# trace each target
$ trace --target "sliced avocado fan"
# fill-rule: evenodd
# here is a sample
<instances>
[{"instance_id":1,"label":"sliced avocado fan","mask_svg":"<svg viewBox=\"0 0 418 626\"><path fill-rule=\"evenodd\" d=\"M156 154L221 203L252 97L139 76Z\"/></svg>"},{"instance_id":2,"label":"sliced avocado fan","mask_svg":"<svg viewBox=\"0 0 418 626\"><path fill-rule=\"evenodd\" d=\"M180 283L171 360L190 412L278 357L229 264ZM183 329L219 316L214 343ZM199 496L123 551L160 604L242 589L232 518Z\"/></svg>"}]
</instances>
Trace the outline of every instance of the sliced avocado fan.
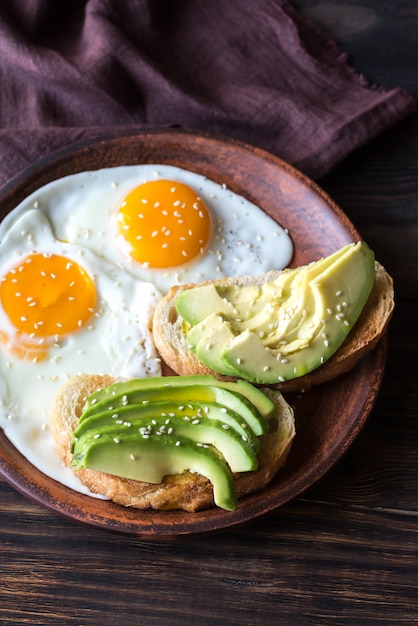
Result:
<instances>
[{"instance_id":1,"label":"sliced avocado fan","mask_svg":"<svg viewBox=\"0 0 418 626\"><path fill-rule=\"evenodd\" d=\"M179 296L176 303L177 312L185 321L187 343L190 350L206 365L217 373L235 376L259 384L274 384L305 375L325 363L342 344L364 308L374 283L375 265L374 254L364 241L348 244L329 256L307 265L281 272L277 279L260 287L210 285L184 290Z\"/></svg>"}]
</instances>

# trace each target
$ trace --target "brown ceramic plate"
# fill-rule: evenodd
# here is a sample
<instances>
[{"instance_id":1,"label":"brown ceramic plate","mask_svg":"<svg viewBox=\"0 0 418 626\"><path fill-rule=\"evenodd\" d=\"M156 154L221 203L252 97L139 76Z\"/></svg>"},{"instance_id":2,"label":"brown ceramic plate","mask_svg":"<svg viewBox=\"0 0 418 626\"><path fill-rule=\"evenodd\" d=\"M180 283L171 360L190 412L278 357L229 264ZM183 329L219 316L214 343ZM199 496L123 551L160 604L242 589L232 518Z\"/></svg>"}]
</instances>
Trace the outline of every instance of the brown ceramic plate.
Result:
<instances>
[{"instance_id":1,"label":"brown ceramic plate","mask_svg":"<svg viewBox=\"0 0 418 626\"><path fill-rule=\"evenodd\" d=\"M386 353L385 343L381 343L376 350L361 361L351 372L304 395L303 401L294 398L297 433L286 467L279 473L266 490L242 499L234 513L215 508L197 513L142 511L127 508L77 493L42 474L21 455L0 430L0 472L19 491L50 509L80 522L107 529L142 536L156 537L213 531L256 519L299 496L316 482L341 458L360 430L372 408L382 380ZM155 130L132 134L114 135L72 146L44 159L26 170L0 192L0 220L28 195L46 183L69 174L106 167L143 163L165 163L192 170L227 186L252 201L289 230L295 247L294 266L315 260L358 238L358 233L345 215L324 192L311 181L279 159L256 148L226 139L174 130Z\"/></svg>"}]
</instances>

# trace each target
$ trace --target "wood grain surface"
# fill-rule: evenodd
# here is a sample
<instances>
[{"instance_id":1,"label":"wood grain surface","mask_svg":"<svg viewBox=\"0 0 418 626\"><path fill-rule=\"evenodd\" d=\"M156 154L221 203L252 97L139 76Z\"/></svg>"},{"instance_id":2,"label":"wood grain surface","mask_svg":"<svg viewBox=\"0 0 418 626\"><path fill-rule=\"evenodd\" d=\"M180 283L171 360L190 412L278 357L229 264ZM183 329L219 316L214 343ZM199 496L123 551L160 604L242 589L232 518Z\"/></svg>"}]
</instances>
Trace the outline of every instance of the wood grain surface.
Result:
<instances>
[{"instance_id":1,"label":"wood grain surface","mask_svg":"<svg viewBox=\"0 0 418 626\"><path fill-rule=\"evenodd\" d=\"M343 209L395 278L397 306L390 328L388 362L381 394L363 430L340 464L304 496L255 523L217 534L155 541L122 536L76 524L32 503L0 479L0 624L26 624L174 626L178 625L235 626L327 624L402 625L418 623L418 385L417 378L418 258L418 119L415 115L355 153L319 183ZM403 85L418 99L418 6L412 0L298 1L294 3L335 36L351 56L355 68L386 86Z\"/></svg>"}]
</instances>

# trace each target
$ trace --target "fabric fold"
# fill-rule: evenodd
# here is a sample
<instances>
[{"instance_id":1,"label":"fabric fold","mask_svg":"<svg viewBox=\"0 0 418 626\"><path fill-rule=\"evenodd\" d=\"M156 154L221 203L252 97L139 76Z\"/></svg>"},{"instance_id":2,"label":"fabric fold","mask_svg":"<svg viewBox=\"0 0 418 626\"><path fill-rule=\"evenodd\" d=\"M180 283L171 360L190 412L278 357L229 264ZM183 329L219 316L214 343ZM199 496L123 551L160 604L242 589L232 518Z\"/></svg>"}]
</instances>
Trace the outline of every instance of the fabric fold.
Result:
<instances>
[{"instance_id":1,"label":"fabric fold","mask_svg":"<svg viewBox=\"0 0 418 626\"><path fill-rule=\"evenodd\" d=\"M75 0L69 3L55 3L50 0L28 0L22 8L12 0L3 0L0 9L0 184L40 157L78 140L97 136L113 129L124 131L137 128L179 126L189 130L211 132L247 142L275 154L313 178L325 175L350 153L415 111L416 103L408 93L398 88L386 89L370 83L350 67L346 55L333 40L308 19L300 15L287 0L212 1L188 0L168 4L159 0L134 0L126 4L112 0Z\"/></svg>"}]
</instances>

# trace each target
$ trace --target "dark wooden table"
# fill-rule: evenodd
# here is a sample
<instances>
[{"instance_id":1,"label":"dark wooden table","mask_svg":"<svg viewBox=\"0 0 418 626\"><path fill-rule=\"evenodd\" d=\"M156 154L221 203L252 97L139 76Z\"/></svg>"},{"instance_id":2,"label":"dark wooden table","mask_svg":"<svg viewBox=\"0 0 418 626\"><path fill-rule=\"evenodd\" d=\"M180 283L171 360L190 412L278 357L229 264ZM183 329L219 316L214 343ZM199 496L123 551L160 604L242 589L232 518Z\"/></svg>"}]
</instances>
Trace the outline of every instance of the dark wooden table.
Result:
<instances>
[{"instance_id":1,"label":"dark wooden table","mask_svg":"<svg viewBox=\"0 0 418 626\"><path fill-rule=\"evenodd\" d=\"M390 329L389 354L384 383L376 406L366 425L347 455L318 485L296 501L249 526L210 536L193 536L159 541L133 538L79 525L52 513L26 499L0 479L0 624L64 624L87 625L130 624L172 626L179 624L216 626L235 625L418 624L418 384L417 380L418 258L418 116L411 117L354 154L319 183L342 207L396 281L397 307ZM360 72L388 87L404 86L418 99L418 3L413 0L332 0L324 1L297 0L296 5L321 24L350 52L353 64Z\"/></svg>"}]
</instances>

